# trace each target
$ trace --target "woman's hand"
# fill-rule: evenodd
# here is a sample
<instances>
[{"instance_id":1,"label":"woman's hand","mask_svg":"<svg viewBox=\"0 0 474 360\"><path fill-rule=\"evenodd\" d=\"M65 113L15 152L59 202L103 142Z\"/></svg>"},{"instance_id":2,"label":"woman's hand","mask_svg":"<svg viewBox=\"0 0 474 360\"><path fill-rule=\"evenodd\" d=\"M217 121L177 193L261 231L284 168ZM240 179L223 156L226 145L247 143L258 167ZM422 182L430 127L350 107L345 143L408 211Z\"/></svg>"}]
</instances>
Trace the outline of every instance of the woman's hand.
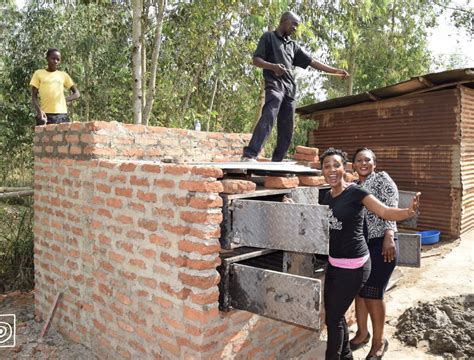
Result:
<instances>
[{"instance_id":1,"label":"woman's hand","mask_svg":"<svg viewBox=\"0 0 474 360\"><path fill-rule=\"evenodd\" d=\"M284 203L293 203L294 205L295 201L294 200L290 198L286 195L284 195L282 201Z\"/></svg>"},{"instance_id":2,"label":"woman's hand","mask_svg":"<svg viewBox=\"0 0 474 360\"><path fill-rule=\"evenodd\" d=\"M420 199L421 192L417 192L415 196L413 197L412 202L408 210L409 217L413 216L418 213L420 203Z\"/></svg>"},{"instance_id":3,"label":"woman's hand","mask_svg":"<svg viewBox=\"0 0 474 360\"><path fill-rule=\"evenodd\" d=\"M382 253L381 253L384 258L384 262L389 262L393 261L396 257L397 256L395 243L394 238L394 233L392 230L388 230L386 231L385 232L382 247Z\"/></svg>"}]
</instances>

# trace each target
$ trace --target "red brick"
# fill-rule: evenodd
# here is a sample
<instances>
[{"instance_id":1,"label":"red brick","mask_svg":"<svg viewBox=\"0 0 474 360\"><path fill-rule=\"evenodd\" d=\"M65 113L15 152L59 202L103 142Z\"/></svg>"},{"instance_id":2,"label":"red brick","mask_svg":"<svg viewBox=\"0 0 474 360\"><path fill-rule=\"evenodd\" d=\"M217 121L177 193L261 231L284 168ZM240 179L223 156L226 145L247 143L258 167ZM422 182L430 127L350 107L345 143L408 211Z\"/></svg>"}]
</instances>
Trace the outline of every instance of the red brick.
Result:
<instances>
[{"instance_id":1,"label":"red brick","mask_svg":"<svg viewBox=\"0 0 474 360\"><path fill-rule=\"evenodd\" d=\"M118 196L131 197L133 193L133 189L131 188L121 188L117 187L116 189L115 187L115 194Z\"/></svg>"},{"instance_id":2,"label":"red brick","mask_svg":"<svg viewBox=\"0 0 474 360\"><path fill-rule=\"evenodd\" d=\"M197 310L184 305L183 308L183 314L185 319L203 324L209 323L210 322L217 318L219 314L218 308L212 308L206 311Z\"/></svg>"},{"instance_id":3,"label":"red brick","mask_svg":"<svg viewBox=\"0 0 474 360\"><path fill-rule=\"evenodd\" d=\"M138 165L136 165L132 163L124 163L119 166L120 171L127 172L134 172L137 166Z\"/></svg>"},{"instance_id":4,"label":"red brick","mask_svg":"<svg viewBox=\"0 0 474 360\"><path fill-rule=\"evenodd\" d=\"M134 252L133 251L133 245L129 243L123 242L117 242L117 247L120 248L121 248L130 253Z\"/></svg>"},{"instance_id":5,"label":"red brick","mask_svg":"<svg viewBox=\"0 0 474 360\"><path fill-rule=\"evenodd\" d=\"M143 339L144 340L151 344L154 344L156 341L157 340L155 336L151 335L146 331L139 327L138 327L136 331L137 335Z\"/></svg>"},{"instance_id":6,"label":"red brick","mask_svg":"<svg viewBox=\"0 0 474 360\"><path fill-rule=\"evenodd\" d=\"M229 179L224 179L226 180L221 180L221 182L223 186L223 192L225 193L234 194L238 194L247 193L255 191L256 187L256 185L254 182L245 180Z\"/></svg>"},{"instance_id":7,"label":"red brick","mask_svg":"<svg viewBox=\"0 0 474 360\"><path fill-rule=\"evenodd\" d=\"M181 175L189 173L191 171L191 167L190 166L180 165L164 165L164 173L166 174Z\"/></svg>"},{"instance_id":8,"label":"red brick","mask_svg":"<svg viewBox=\"0 0 474 360\"><path fill-rule=\"evenodd\" d=\"M171 242L165 238L161 236L159 236L155 234L151 234L149 237L149 239L150 243L158 245L165 248L169 248L171 246Z\"/></svg>"},{"instance_id":9,"label":"red brick","mask_svg":"<svg viewBox=\"0 0 474 360\"><path fill-rule=\"evenodd\" d=\"M221 208L223 205L223 201L221 197L220 196L216 196L213 198L209 198L191 197L189 201L189 206L199 209L216 208Z\"/></svg>"},{"instance_id":10,"label":"red brick","mask_svg":"<svg viewBox=\"0 0 474 360\"><path fill-rule=\"evenodd\" d=\"M175 226L170 224L164 223L163 226L164 229L169 232L174 234L183 235L189 233L190 229L189 227L181 226Z\"/></svg>"},{"instance_id":11,"label":"red brick","mask_svg":"<svg viewBox=\"0 0 474 360\"><path fill-rule=\"evenodd\" d=\"M168 283L163 283L163 281L160 285L161 290L165 292L170 295L174 296L179 299L181 300L186 299L189 295L191 291L191 290L187 288L183 288L179 290L176 290L171 287Z\"/></svg>"},{"instance_id":12,"label":"red brick","mask_svg":"<svg viewBox=\"0 0 474 360\"><path fill-rule=\"evenodd\" d=\"M100 262L100 267L105 270L109 272L114 272L114 266L111 264L107 262L103 261Z\"/></svg>"},{"instance_id":13,"label":"red brick","mask_svg":"<svg viewBox=\"0 0 474 360\"><path fill-rule=\"evenodd\" d=\"M206 176L204 177L221 178L223 177L223 173L222 169L215 167L197 167L197 166L192 168L192 174Z\"/></svg>"},{"instance_id":14,"label":"red brick","mask_svg":"<svg viewBox=\"0 0 474 360\"><path fill-rule=\"evenodd\" d=\"M167 194L162 197L163 201L170 202L175 205L182 206L186 206L188 203L188 198L186 197L177 197L176 195L172 194Z\"/></svg>"},{"instance_id":15,"label":"red brick","mask_svg":"<svg viewBox=\"0 0 474 360\"><path fill-rule=\"evenodd\" d=\"M129 332L131 333L135 331L134 327L133 327L128 323L123 322L119 320L117 322L118 327L125 331Z\"/></svg>"},{"instance_id":16,"label":"red brick","mask_svg":"<svg viewBox=\"0 0 474 360\"><path fill-rule=\"evenodd\" d=\"M165 179L155 179L153 183L156 186L162 188L166 188L168 189L173 188L175 187L175 183L173 180Z\"/></svg>"},{"instance_id":17,"label":"red brick","mask_svg":"<svg viewBox=\"0 0 474 360\"><path fill-rule=\"evenodd\" d=\"M110 176L109 181L111 183L121 183L125 184L127 181L127 177L123 175L119 175L117 176Z\"/></svg>"},{"instance_id":18,"label":"red brick","mask_svg":"<svg viewBox=\"0 0 474 360\"><path fill-rule=\"evenodd\" d=\"M178 249L182 251L191 253L195 252L200 254L203 255L207 255L219 253L221 249L220 244L212 243L214 244L198 243L192 242L188 240L181 240L178 244Z\"/></svg>"},{"instance_id":19,"label":"red brick","mask_svg":"<svg viewBox=\"0 0 474 360\"><path fill-rule=\"evenodd\" d=\"M161 171L162 166L161 165L151 164L146 164L142 165L142 170L146 172L156 173L160 173Z\"/></svg>"},{"instance_id":20,"label":"red brick","mask_svg":"<svg viewBox=\"0 0 474 360\"><path fill-rule=\"evenodd\" d=\"M147 230L152 231L156 231L158 227L158 225L157 221L153 220L143 219L139 219L138 222L138 226Z\"/></svg>"},{"instance_id":21,"label":"red brick","mask_svg":"<svg viewBox=\"0 0 474 360\"><path fill-rule=\"evenodd\" d=\"M121 270L119 272L120 276L121 276L128 280L133 280L137 279L137 275L134 273Z\"/></svg>"},{"instance_id":22,"label":"red brick","mask_svg":"<svg viewBox=\"0 0 474 360\"><path fill-rule=\"evenodd\" d=\"M110 211L106 209L99 209L97 213L99 213L97 214L105 217L112 218L112 215Z\"/></svg>"},{"instance_id":23,"label":"red brick","mask_svg":"<svg viewBox=\"0 0 474 360\"><path fill-rule=\"evenodd\" d=\"M101 283L99 283L98 286L99 291L108 296L111 296L112 294L112 290L108 287L105 285Z\"/></svg>"},{"instance_id":24,"label":"red brick","mask_svg":"<svg viewBox=\"0 0 474 360\"><path fill-rule=\"evenodd\" d=\"M144 257L151 258L155 258L157 255L156 251L155 251L151 249L143 249L142 248L141 253Z\"/></svg>"},{"instance_id":25,"label":"red brick","mask_svg":"<svg viewBox=\"0 0 474 360\"><path fill-rule=\"evenodd\" d=\"M215 260L211 261L203 260L198 260L187 258L186 259L186 267L195 270L205 270L214 269L221 264L221 260L220 257L216 257Z\"/></svg>"},{"instance_id":26,"label":"red brick","mask_svg":"<svg viewBox=\"0 0 474 360\"><path fill-rule=\"evenodd\" d=\"M179 280L184 284L202 289L207 289L213 287L219 283L220 277L217 273L211 276L202 276L190 275L186 273L182 272L178 276Z\"/></svg>"},{"instance_id":27,"label":"red brick","mask_svg":"<svg viewBox=\"0 0 474 360\"><path fill-rule=\"evenodd\" d=\"M127 231L126 236L130 238L140 240L144 240L145 236L144 233L138 231L130 230L131 231Z\"/></svg>"},{"instance_id":28,"label":"red brick","mask_svg":"<svg viewBox=\"0 0 474 360\"><path fill-rule=\"evenodd\" d=\"M170 255L165 252L162 252L160 256L160 260L165 263L170 264L173 266L182 267L186 266L186 258L181 256L175 257L174 257Z\"/></svg>"},{"instance_id":29,"label":"red brick","mask_svg":"<svg viewBox=\"0 0 474 360\"><path fill-rule=\"evenodd\" d=\"M109 251L109 255L108 253L109 259L110 259L117 262L122 263L124 260L125 258L126 257L122 255L112 251Z\"/></svg>"},{"instance_id":30,"label":"red brick","mask_svg":"<svg viewBox=\"0 0 474 360\"><path fill-rule=\"evenodd\" d=\"M317 186L321 185L326 184L326 182L324 178L324 176L300 176L298 177L299 181L299 185L304 186Z\"/></svg>"},{"instance_id":31,"label":"red brick","mask_svg":"<svg viewBox=\"0 0 474 360\"><path fill-rule=\"evenodd\" d=\"M207 193L212 192L219 193L223 191L223 186L221 182L219 181L210 182L206 181L184 181L184 180L180 182L179 187L181 189L198 192L205 192Z\"/></svg>"},{"instance_id":32,"label":"red brick","mask_svg":"<svg viewBox=\"0 0 474 360\"><path fill-rule=\"evenodd\" d=\"M166 309L168 309L172 308L173 304L172 302L166 299L159 296L154 296L153 298L153 302L158 305Z\"/></svg>"},{"instance_id":33,"label":"red brick","mask_svg":"<svg viewBox=\"0 0 474 360\"><path fill-rule=\"evenodd\" d=\"M174 212L172 209L168 208L159 208L155 207L153 210L153 215L161 217L172 218L174 217Z\"/></svg>"},{"instance_id":34,"label":"red brick","mask_svg":"<svg viewBox=\"0 0 474 360\"><path fill-rule=\"evenodd\" d=\"M314 147L296 146L295 148L295 152L297 153L310 155L317 156L319 155L319 149Z\"/></svg>"},{"instance_id":35,"label":"red brick","mask_svg":"<svg viewBox=\"0 0 474 360\"><path fill-rule=\"evenodd\" d=\"M140 190L138 190L137 195L138 199L139 199L146 202L155 202L157 201L157 197L155 193L148 192L144 192Z\"/></svg>"},{"instance_id":36,"label":"red brick","mask_svg":"<svg viewBox=\"0 0 474 360\"><path fill-rule=\"evenodd\" d=\"M138 177L134 175L133 174L130 178L130 183L131 185L140 186L149 186L149 182L147 178L145 177Z\"/></svg>"},{"instance_id":37,"label":"red brick","mask_svg":"<svg viewBox=\"0 0 474 360\"><path fill-rule=\"evenodd\" d=\"M144 205L140 203L131 202L127 205L129 205L129 207L137 211L144 212L145 212L145 207Z\"/></svg>"},{"instance_id":38,"label":"red brick","mask_svg":"<svg viewBox=\"0 0 474 360\"><path fill-rule=\"evenodd\" d=\"M119 215L117 218L117 222L118 220L121 224L125 224L125 225L129 224L133 224L133 218L129 216L123 215Z\"/></svg>"},{"instance_id":39,"label":"red brick","mask_svg":"<svg viewBox=\"0 0 474 360\"><path fill-rule=\"evenodd\" d=\"M298 186L299 182L298 177L284 177L268 176L265 178L265 182L264 186L267 188L278 189L283 189L294 188Z\"/></svg>"},{"instance_id":40,"label":"red brick","mask_svg":"<svg viewBox=\"0 0 474 360\"><path fill-rule=\"evenodd\" d=\"M115 296L118 301L125 305L130 305L132 302L132 300L126 295L122 293L118 292L117 291Z\"/></svg>"},{"instance_id":41,"label":"red brick","mask_svg":"<svg viewBox=\"0 0 474 360\"><path fill-rule=\"evenodd\" d=\"M218 301L219 297L219 291L215 291L209 294L205 293L206 294L196 294L192 293L191 295L191 299L193 303L200 305L205 305L212 304Z\"/></svg>"},{"instance_id":42,"label":"red brick","mask_svg":"<svg viewBox=\"0 0 474 360\"><path fill-rule=\"evenodd\" d=\"M179 358L180 356L180 347L179 347L176 345L164 340L160 340L158 345L166 351L172 354L175 358Z\"/></svg>"},{"instance_id":43,"label":"red brick","mask_svg":"<svg viewBox=\"0 0 474 360\"><path fill-rule=\"evenodd\" d=\"M157 286L157 282L155 279L151 278L143 277L139 277L138 280L140 283L150 288L155 289Z\"/></svg>"},{"instance_id":44,"label":"red brick","mask_svg":"<svg viewBox=\"0 0 474 360\"><path fill-rule=\"evenodd\" d=\"M130 259L129 262L130 265L138 267L142 269L146 269L146 265L144 261L139 259Z\"/></svg>"},{"instance_id":45,"label":"red brick","mask_svg":"<svg viewBox=\"0 0 474 360\"><path fill-rule=\"evenodd\" d=\"M185 221L190 223L207 224L220 224L222 221L222 216L223 218L222 212L217 213L201 212L182 211L180 214L180 218Z\"/></svg>"},{"instance_id":46,"label":"red brick","mask_svg":"<svg viewBox=\"0 0 474 360\"><path fill-rule=\"evenodd\" d=\"M123 206L122 200L115 198L110 198L106 200L106 204L111 207L116 208L122 208Z\"/></svg>"}]
</instances>

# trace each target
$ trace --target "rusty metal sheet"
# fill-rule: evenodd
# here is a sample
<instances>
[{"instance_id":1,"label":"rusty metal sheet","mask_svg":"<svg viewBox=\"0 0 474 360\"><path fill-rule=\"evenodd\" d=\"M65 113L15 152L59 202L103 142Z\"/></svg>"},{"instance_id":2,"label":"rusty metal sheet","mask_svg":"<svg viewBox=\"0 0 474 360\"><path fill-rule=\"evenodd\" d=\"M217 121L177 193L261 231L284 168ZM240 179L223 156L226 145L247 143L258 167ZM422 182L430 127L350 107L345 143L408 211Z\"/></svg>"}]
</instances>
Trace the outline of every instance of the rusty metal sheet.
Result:
<instances>
[{"instance_id":1,"label":"rusty metal sheet","mask_svg":"<svg viewBox=\"0 0 474 360\"><path fill-rule=\"evenodd\" d=\"M421 237L419 234L401 233L397 233L398 240L399 244L399 252L397 258L397 266L416 267L421 267Z\"/></svg>"},{"instance_id":2,"label":"rusty metal sheet","mask_svg":"<svg viewBox=\"0 0 474 360\"><path fill-rule=\"evenodd\" d=\"M276 272L234 263L231 271L229 288L232 307L272 318L315 329L320 329L320 304L321 280Z\"/></svg>"},{"instance_id":3,"label":"rusty metal sheet","mask_svg":"<svg viewBox=\"0 0 474 360\"><path fill-rule=\"evenodd\" d=\"M474 228L474 90L466 87L461 87L461 110L460 119L461 141L460 162L461 166L460 171L461 176L462 198L459 211L461 216L460 225L460 234L467 232Z\"/></svg>"},{"instance_id":4,"label":"rusty metal sheet","mask_svg":"<svg viewBox=\"0 0 474 360\"><path fill-rule=\"evenodd\" d=\"M295 204L276 202L252 200L234 200L232 204L232 242L241 246L248 246L314 254L328 254L329 240L329 224L328 219L329 213L328 206L322 205Z\"/></svg>"}]
</instances>

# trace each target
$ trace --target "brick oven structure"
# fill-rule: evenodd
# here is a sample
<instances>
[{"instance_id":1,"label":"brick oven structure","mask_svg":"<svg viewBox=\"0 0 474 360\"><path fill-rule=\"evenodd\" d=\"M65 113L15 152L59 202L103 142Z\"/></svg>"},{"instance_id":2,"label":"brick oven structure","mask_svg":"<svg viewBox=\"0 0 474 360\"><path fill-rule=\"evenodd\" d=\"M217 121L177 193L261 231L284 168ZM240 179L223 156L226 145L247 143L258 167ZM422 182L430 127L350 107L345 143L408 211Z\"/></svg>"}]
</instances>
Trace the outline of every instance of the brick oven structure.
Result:
<instances>
[{"instance_id":1,"label":"brick oven structure","mask_svg":"<svg viewBox=\"0 0 474 360\"><path fill-rule=\"evenodd\" d=\"M250 135L213 133L99 122L52 125L36 128L35 151L35 296L36 314L44 320L57 294L64 292L52 324L69 338L94 350L101 358L126 359L198 359L244 358L257 359L289 358L309 351L319 343L319 334L308 329L238 310L219 312L219 274L216 268L220 263L220 224L222 220L222 170L216 167L196 167L190 162L237 160ZM172 160L180 164L167 164L162 160Z\"/></svg>"}]
</instances>

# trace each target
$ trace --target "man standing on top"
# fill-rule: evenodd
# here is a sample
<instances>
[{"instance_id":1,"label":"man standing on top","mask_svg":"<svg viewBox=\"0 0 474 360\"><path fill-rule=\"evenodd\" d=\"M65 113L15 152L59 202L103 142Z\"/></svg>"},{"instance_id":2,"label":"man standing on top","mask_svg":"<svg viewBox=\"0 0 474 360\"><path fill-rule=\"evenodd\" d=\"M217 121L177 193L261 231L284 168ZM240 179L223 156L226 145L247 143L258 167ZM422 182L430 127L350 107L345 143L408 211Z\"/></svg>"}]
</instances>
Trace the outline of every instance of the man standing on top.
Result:
<instances>
[{"instance_id":1,"label":"man standing on top","mask_svg":"<svg viewBox=\"0 0 474 360\"><path fill-rule=\"evenodd\" d=\"M272 130L276 118L277 121L277 143L272 156L272 161L279 162L283 160L290 146L293 134L294 124L294 115L296 103L296 83L291 71L294 66L305 68L309 66L315 69L330 73L340 74L341 78L345 78L350 75L344 70L334 68L316 61L297 44L289 38L296 30L301 20L294 12L284 12L281 17L279 26L276 31L263 33L253 57L253 65L262 68L265 81L265 103L262 110L262 114L254 130L249 144L243 151L242 161L255 161Z\"/></svg>"}]
</instances>

